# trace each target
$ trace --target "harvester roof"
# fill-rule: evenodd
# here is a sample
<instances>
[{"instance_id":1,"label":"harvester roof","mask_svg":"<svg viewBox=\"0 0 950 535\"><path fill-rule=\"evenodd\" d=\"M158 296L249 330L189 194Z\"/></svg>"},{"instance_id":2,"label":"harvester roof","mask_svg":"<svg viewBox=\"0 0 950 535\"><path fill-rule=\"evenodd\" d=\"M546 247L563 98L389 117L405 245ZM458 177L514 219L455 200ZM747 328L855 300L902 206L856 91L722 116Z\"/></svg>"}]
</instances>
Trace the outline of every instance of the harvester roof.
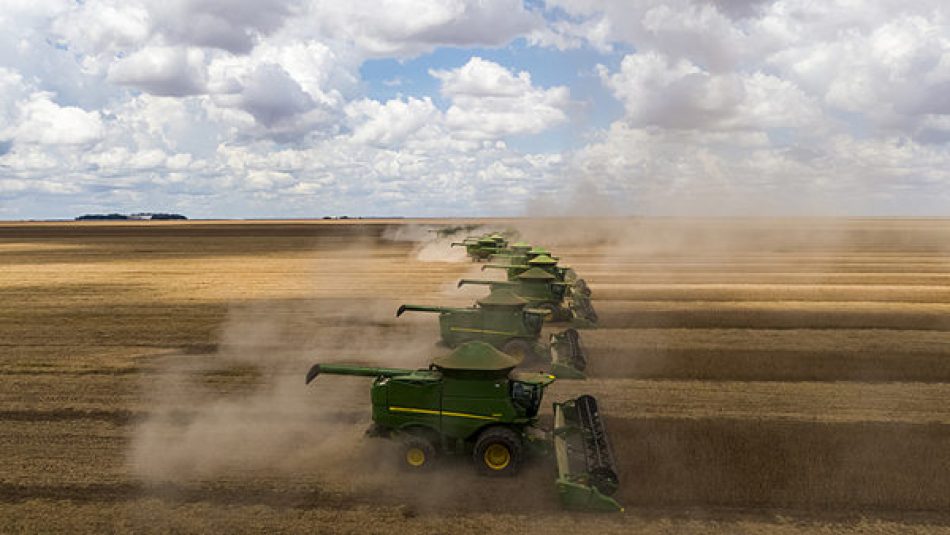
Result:
<instances>
[{"instance_id":1,"label":"harvester roof","mask_svg":"<svg viewBox=\"0 0 950 535\"><path fill-rule=\"evenodd\" d=\"M536 267L532 267L518 275L517 278L521 280L542 280L547 281L556 279L557 277L541 269Z\"/></svg>"},{"instance_id":2,"label":"harvester roof","mask_svg":"<svg viewBox=\"0 0 950 535\"><path fill-rule=\"evenodd\" d=\"M438 357L433 360L433 364L437 367L446 370L496 371L509 370L516 367L521 363L522 359L509 355L498 350L489 344L477 341L473 341L464 344L448 355Z\"/></svg>"},{"instance_id":3,"label":"harvester roof","mask_svg":"<svg viewBox=\"0 0 950 535\"><path fill-rule=\"evenodd\" d=\"M553 265L557 264L557 260L545 254L543 254L535 257L528 261L528 265Z\"/></svg>"},{"instance_id":4,"label":"harvester roof","mask_svg":"<svg viewBox=\"0 0 950 535\"><path fill-rule=\"evenodd\" d=\"M549 251L543 247L539 246L534 247L528 251L528 254L533 255L546 255L550 254L550 251Z\"/></svg>"},{"instance_id":5,"label":"harvester roof","mask_svg":"<svg viewBox=\"0 0 950 535\"><path fill-rule=\"evenodd\" d=\"M511 290L505 289L495 289L488 296L477 301L480 306L497 306L522 307L526 305L528 301L515 294Z\"/></svg>"},{"instance_id":6,"label":"harvester roof","mask_svg":"<svg viewBox=\"0 0 950 535\"><path fill-rule=\"evenodd\" d=\"M498 242L492 238L490 237L482 237L478 239L478 243L482 245L494 245Z\"/></svg>"}]
</instances>

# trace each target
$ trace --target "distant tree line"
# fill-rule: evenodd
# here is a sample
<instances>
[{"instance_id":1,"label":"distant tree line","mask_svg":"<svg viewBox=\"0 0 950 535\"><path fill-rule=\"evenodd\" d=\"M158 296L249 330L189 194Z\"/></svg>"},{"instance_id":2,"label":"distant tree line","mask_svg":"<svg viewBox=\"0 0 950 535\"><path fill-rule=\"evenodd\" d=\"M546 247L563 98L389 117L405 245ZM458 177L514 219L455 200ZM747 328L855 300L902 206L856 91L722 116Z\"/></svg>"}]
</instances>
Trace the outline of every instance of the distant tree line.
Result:
<instances>
[{"instance_id":1,"label":"distant tree line","mask_svg":"<svg viewBox=\"0 0 950 535\"><path fill-rule=\"evenodd\" d=\"M186 216L180 214L166 213L140 213L128 215L115 213L110 214L87 214L76 217L75 220L79 221L86 220L187 220Z\"/></svg>"}]
</instances>

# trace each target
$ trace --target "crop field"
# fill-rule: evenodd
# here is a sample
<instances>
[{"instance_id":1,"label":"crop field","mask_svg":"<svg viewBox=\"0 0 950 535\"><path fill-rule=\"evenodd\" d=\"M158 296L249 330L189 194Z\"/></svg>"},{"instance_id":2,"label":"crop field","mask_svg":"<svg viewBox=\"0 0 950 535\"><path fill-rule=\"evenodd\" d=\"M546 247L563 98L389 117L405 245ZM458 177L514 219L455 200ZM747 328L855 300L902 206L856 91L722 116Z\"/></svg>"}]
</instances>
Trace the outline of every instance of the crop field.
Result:
<instances>
[{"instance_id":1,"label":"crop field","mask_svg":"<svg viewBox=\"0 0 950 535\"><path fill-rule=\"evenodd\" d=\"M454 288L459 277L500 278L503 272L484 271L426 228L458 221L375 220L226 222L0 223L0 532L99 532L584 533L883 533L950 532L950 221L921 219L608 219L479 221L488 229L516 228L531 243L546 245L589 282L601 327L580 332L590 360L588 381L559 381L546 391L546 404L586 393L598 397L619 466L624 513L609 515L561 511L556 500L552 461L538 458L516 480L478 478L464 460L446 463L436 474L401 473L385 444L361 436L369 423L369 379L327 376L304 386L305 371L315 362L349 362L395 367L423 367L438 353L436 315L394 316L400 303L468 305L485 287Z\"/></svg>"}]
</instances>

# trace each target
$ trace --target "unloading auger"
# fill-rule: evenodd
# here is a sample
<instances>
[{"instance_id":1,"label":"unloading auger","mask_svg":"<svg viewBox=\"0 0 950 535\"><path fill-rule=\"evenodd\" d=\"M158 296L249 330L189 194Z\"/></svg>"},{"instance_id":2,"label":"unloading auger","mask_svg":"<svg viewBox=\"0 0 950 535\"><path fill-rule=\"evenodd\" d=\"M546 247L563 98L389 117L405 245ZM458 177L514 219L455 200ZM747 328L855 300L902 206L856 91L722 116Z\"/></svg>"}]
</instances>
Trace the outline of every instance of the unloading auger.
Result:
<instances>
[{"instance_id":1,"label":"unloading auger","mask_svg":"<svg viewBox=\"0 0 950 535\"><path fill-rule=\"evenodd\" d=\"M367 434L398 441L401 461L408 470L421 471L434 467L443 455L471 455L478 473L489 476L515 476L525 459L534 456L554 458L556 469L555 486L562 504L569 508L599 511L623 511L622 507L610 496L619 488L619 479L609 439L595 398L587 395L554 404L554 429L545 430L538 427L538 414L545 388L555 381L555 376L543 373L521 373L513 371L522 361L481 342L468 342L449 355L434 359L428 369L417 370L324 364L315 364L306 375L307 385L322 374L374 377L370 393L373 423Z\"/></svg>"},{"instance_id":2,"label":"unloading auger","mask_svg":"<svg viewBox=\"0 0 950 535\"><path fill-rule=\"evenodd\" d=\"M486 297L479 299L474 307L450 307L404 304L396 311L397 318L407 311L438 313L442 343L450 347L456 347L466 342L477 341L488 343L504 352L522 359L529 365L550 364L550 373L563 378L583 379L587 363L586 354L580 342L580 338L575 328L552 334L547 348L539 342L545 316L551 312L547 308L528 308L529 301L516 295L504 288L496 288Z\"/></svg>"}]
</instances>

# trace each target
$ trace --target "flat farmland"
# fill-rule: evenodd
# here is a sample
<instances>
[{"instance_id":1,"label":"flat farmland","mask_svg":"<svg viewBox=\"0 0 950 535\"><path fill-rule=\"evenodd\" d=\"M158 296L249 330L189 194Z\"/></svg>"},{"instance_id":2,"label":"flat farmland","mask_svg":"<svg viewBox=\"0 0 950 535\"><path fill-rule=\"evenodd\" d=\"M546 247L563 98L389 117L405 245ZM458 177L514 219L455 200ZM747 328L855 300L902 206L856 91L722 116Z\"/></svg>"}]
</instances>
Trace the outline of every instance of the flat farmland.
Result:
<instances>
[{"instance_id":1,"label":"flat farmland","mask_svg":"<svg viewBox=\"0 0 950 535\"><path fill-rule=\"evenodd\" d=\"M394 318L400 303L468 305L484 288L454 289L459 277L500 277L500 272L482 271L426 229L459 221L407 220L73 223L0 223L0 532L236 532L455 533L513 532L672 533L707 531L733 533L950 532L950 221L919 219L614 219L475 221L490 229L516 228L526 240L549 247L589 282L602 325L581 333L590 361L588 381L559 381L547 392L548 401L592 393L601 403L620 469L622 515L562 512L556 501L551 463L539 458L518 479L498 481L476 477L465 462L449 462L437 473L422 476L399 472L385 446L361 437L369 422L368 379L327 376L306 387L302 376L313 362L352 362L386 366L424 367L437 353L437 318L425 313Z\"/></svg>"}]
</instances>

